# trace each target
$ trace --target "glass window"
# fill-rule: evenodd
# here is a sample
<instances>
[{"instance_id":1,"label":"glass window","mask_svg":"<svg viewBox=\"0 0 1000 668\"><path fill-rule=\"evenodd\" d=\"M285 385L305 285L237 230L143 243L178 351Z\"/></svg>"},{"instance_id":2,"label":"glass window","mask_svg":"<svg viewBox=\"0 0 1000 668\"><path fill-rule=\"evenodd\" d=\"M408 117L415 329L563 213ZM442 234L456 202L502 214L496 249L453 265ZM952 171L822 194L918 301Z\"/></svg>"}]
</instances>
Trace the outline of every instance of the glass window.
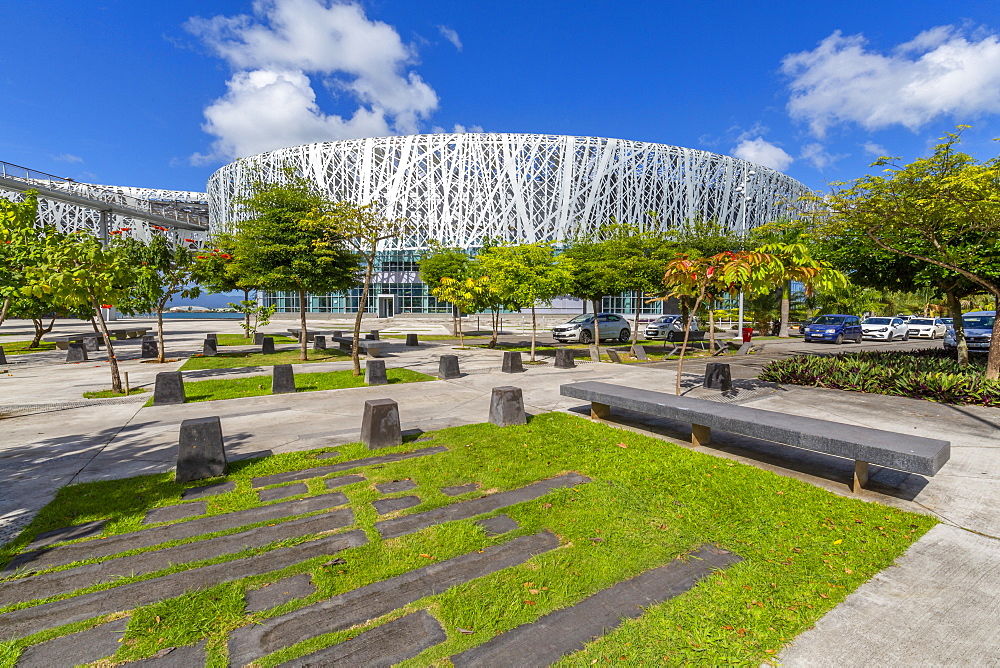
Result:
<instances>
[{"instance_id":1,"label":"glass window","mask_svg":"<svg viewBox=\"0 0 1000 668\"><path fill-rule=\"evenodd\" d=\"M900 321L894 320L890 321L890 318L868 318L863 321L863 324L878 325L898 324L896 323Z\"/></svg>"},{"instance_id":2,"label":"glass window","mask_svg":"<svg viewBox=\"0 0 1000 668\"><path fill-rule=\"evenodd\" d=\"M820 325L839 325L844 324L845 317L839 316L820 316L814 320L813 324Z\"/></svg>"},{"instance_id":3,"label":"glass window","mask_svg":"<svg viewBox=\"0 0 1000 668\"><path fill-rule=\"evenodd\" d=\"M995 315L983 315L969 316L967 315L962 317L963 327L965 328L978 329L990 329L994 326Z\"/></svg>"}]
</instances>

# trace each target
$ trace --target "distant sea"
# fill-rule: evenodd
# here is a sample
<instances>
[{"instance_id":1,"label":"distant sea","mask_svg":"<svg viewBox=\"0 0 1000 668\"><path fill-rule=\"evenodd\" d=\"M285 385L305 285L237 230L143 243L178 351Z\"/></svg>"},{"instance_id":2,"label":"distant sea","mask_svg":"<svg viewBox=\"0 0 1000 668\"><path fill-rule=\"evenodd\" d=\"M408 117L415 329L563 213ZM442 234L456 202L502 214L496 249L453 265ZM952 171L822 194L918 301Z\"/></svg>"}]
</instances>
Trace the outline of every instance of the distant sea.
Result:
<instances>
[{"instance_id":1,"label":"distant sea","mask_svg":"<svg viewBox=\"0 0 1000 668\"><path fill-rule=\"evenodd\" d=\"M163 314L163 319L243 319L244 315L240 313L214 312L172 312ZM140 317L156 318L156 314L148 314Z\"/></svg>"}]
</instances>

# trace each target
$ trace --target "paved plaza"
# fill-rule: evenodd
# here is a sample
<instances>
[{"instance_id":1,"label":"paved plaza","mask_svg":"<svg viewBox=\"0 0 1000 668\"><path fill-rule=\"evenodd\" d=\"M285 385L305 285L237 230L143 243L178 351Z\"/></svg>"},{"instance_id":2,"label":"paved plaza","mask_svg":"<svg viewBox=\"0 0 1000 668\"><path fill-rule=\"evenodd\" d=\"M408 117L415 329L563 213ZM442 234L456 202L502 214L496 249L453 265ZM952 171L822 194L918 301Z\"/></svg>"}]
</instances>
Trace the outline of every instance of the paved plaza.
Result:
<instances>
[{"instance_id":1,"label":"paved plaza","mask_svg":"<svg viewBox=\"0 0 1000 668\"><path fill-rule=\"evenodd\" d=\"M500 350L455 350L452 341L429 341L414 349L390 339L385 366L436 374L440 354L458 354L463 375L458 379L143 408L149 393L121 399L83 400L81 392L109 387L109 373L103 352L91 353L92 362L65 364L63 350L8 358L7 374L0 373L0 542L12 539L64 484L169 471L175 465L180 422L189 418L220 416L229 459L306 450L357 441L364 401L379 397L398 401L403 430L428 430L487 421L492 387L508 385L520 386L529 414L559 410L585 416L581 402L558 394L561 383L599 381L652 390L673 391L677 363L621 364L579 362L575 369L557 369L551 364L528 366L523 374L502 374ZM795 353L857 350L858 346L823 347L795 340L766 342L760 354L728 358L739 390L726 397L698 388L705 360L685 361L685 386L689 396L728 401L763 409L952 441L951 460L931 479L876 467L861 498L935 516L941 523L916 542L897 563L870 580L793 642L777 659L785 665L988 665L1000 663L1000 639L994 631L1000 603L1000 507L996 502L1000 488L1000 409L946 405L902 398L761 383L753 378L767 361ZM745 462L848 496L854 462L718 432L704 452ZM237 333L237 322L221 320L174 320L167 322L167 365L140 361L138 339L116 342L116 350L132 386L150 389L157 372L177 370L189 356L199 352L206 332ZM611 422L689 446L689 425L623 413ZM439 334L449 331L450 321L396 321L388 323L394 331ZM185 371L185 379L258 375L270 377L269 367ZM309 364L309 372L350 368L350 362ZM28 324L16 321L3 327L3 335L30 333ZM278 320L265 330L278 333L295 322ZM346 323L317 320L309 325L326 330ZM78 323L61 325L64 331L84 331ZM928 343L908 342L891 345L919 348ZM515 329L511 340L525 341L523 332ZM374 320L363 329L387 327Z\"/></svg>"}]
</instances>

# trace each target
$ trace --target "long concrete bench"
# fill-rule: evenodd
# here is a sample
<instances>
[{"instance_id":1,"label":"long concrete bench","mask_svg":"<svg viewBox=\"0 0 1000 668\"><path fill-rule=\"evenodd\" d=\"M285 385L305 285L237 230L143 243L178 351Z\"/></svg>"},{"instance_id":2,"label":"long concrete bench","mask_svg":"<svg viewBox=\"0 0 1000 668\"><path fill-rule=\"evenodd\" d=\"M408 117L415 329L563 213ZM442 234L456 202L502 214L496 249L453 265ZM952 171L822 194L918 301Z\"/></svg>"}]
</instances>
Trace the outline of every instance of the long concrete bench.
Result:
<instances>
[{"instance_id":1,"label":"long concrete bench","mask_svg":"<svg viewBox=\"0 0 1000 668\"><path fill-rule=\"evenodd\" d=\"M48 342L56 344L57 349L62 350L68 349L68 343L85 343L91 341L87 348L89 350L94 350L99 347L103 346L103 335L92 332L87 333L52 335L44 336L42 340Z\"/></svg>"},{"instance_id":2,"label":"long concrete bench","mask_svg":"<svg viewBox=\"0 0 1000 668\"><path fill-rule=\"evenodd\" d=\"M692 424L692 445L706 445L710 442L712 428L855 460L852 490L856 492L868 483L869 464L927 476L934 476L950 458L950 443L946 441L752 408L593 381L560 385L560 395L590 401L592 418L607 419L612 408L620 408Z\"/></svg>"},{"instance_id":3,"label":"long concrete bench","mask_svg":"<svg viewBox=\"0 0 1000 668\"><path fill-rule=\"evenodd\" d=\"M358 347L365 354L372 357L381 357L385 342L381 340L371 340L363 339L358 341ZM348 351L352 350L353 337L347 336L328 336L326 340L338 343L341 350Z\"/></svg>"}]
</instances>

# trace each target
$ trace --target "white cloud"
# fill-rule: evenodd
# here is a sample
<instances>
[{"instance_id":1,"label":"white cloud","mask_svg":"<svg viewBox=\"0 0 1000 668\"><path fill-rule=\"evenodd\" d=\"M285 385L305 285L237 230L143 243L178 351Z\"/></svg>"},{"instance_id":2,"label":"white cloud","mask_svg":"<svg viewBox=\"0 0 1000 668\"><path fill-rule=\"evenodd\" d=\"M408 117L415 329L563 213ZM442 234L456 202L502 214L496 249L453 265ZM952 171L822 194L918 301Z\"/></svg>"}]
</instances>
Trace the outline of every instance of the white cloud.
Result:
<instances>
[{"instance_id":1,"label":"white cloud","mask_svg":"<svg viewBox=\"0 0 1000 668\"><path fill-rule=\"evenodd\" d=\"M463 47L462 43L458 34L455 30L439 24L438 29L441 35L455 47L458 51L462 51Z\"/></svg>"},{"instance_id":2,"label":"white cloud","mask_svg":"<svg viewBox=\"0 0 1000 668\"><path fill-rule=\"evenodd\" d=\"M455 133L459 134L466 133L481 133L486 132L481 125L474 125L467 127L465 125L456 123L450 131L440 126L434 126L431 130L431 134Z\"/></svg>"},{"instance_id":3,"label":"white cloud","mask_svg":"<svg viewBox=\"0 0 1000 668\"><path fill-rule=\"evenodd\" d=\"M192 160L204 162L244 156L276 148L315 141L418 132L420 122L438 107L437 94L417 73L406 69L416 59L411 47L404 44L394 28L382 22L369 20L360 5L352 2L327 2L323 0L256 0L253 16L194 18L185 26L236 70L227 83L227 93L206 108L204 130L216 137L209 155L195 155ZM348 118L322 111L311 77L322 82L330 92L357 105Z\"/></svg>"},{"instance_id":4,"label":"white cloud","mask_svg":"<svg viewBox=\"0 0 1000 668\"><path fill-rule=\"evenodd\" d=\"M955 27L939 26L919 34L913 40L899 45L887 54L867 49L863 35L844 36L837 30L812 50L788 55L782 60L782 71L790 77L788 111L793 118L807 122L813 135L822 138L830 127L843 123L856 123L869 130L899 125L915 130L940 116L958 116L961 121L986 113L1000 113L1000 36L989 34L968 38Z\"/></svg>"},{"instance_id":5,"label":"white cloud","mask_svg":"<svg viewBox=\"0 0 1000 668\"><path fill-rule=\"evenodd\" d=\"M735 157L781 171L788 167L795 160L788 153L778 146L767 141L760 137L753 139L743 139L731 152Z\"/></svg>"},{"instance_id":6,"label":"white cloud","mask_svg":"<svg viewBox=\"0 0 1000 668\"><path fill-rule=\"evenodd\" d=\"M881 145L870 141L863 144L862 147L865 152L879 157L888 155L887 149Z\"/></svg>"},{"instance_id":7,"label":"white cloud","mask_svg":"<svg viewBox=\"0 0 1000 668\"><path fill-rule=\"evenodd\" d=\"M845 154L832 154L828 152L823 144L817 143L810 143L803 146L799 158L810 162L817 170L823 170L832 165L837 161L846 156Z\"/></svg>"},{"instance_id":8,"label":"white cloud","mask_svg":"<svg viewBox=\"0 0 1000 668\"><path fill-rule=\"evenodd\" d=\"M51 157L57 161L72 163L80 163L84 162L83 158L72 154L65 153Z\"/></svg>"}]
</instances>

